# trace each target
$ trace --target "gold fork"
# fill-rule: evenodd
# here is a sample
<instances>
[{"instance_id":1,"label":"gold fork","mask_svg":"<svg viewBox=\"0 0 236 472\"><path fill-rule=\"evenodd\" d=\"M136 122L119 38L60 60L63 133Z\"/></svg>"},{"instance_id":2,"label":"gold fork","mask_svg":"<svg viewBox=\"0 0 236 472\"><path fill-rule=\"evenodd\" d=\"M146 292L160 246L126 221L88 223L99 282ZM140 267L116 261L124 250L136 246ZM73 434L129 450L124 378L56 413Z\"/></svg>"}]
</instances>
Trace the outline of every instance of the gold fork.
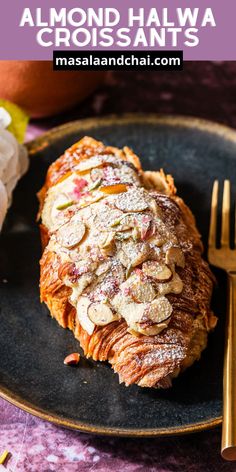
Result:
<instances>
[{"instance_id":1,"label":"gold fork","mask_svg":"<svg viewBox=\"0 0 236 472\"><path fill-rule=\"evenodd\" d=\"M219 185L218 180L214 182L212 194L211 213L208 250L208 259L211 264L226 271L228 279L228 302L226 324L226 333L224 359L223 378L223 413L222 436L221 453L223 458L227 460L236 460L236 230L235 233L235 249L230 248L230 181L225 179L224 183L222 213L221 242L220 249L216 248L217 218L217 214Z\"/></svg>"}]
</instances>

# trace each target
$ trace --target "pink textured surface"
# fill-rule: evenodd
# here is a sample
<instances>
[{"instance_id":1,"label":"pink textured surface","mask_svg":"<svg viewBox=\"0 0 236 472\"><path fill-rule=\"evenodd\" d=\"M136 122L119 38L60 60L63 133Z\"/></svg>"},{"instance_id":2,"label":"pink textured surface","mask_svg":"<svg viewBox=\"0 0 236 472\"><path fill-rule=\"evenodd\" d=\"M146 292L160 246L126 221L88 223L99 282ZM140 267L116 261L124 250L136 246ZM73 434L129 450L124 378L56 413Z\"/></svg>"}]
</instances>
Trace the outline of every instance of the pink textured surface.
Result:
<instances>
[{"instance_id":1,"label":"pink textured surface","mask_svg":"<svg viewBox=\"0 0 236 472\"><path fill-rule=\"evenodd\" d=\"M133 439L97 437L63 429L35 418L0 399L0 454L5 448L11 452L11 456L3 470L18 472L47 472L51 471L62 472L86 472L91 471L106 472L110 471L135 472L222 472L236 471L236 464L224 462L220 456L220 429L176 438ZM186 63L184 72L158 73L109 73L106 84L95 94L74 110L67 114L47 120L31 123L27 133L27 140L31 139L51 127L69 120L112 113L133 112L154 112L188 114L216 120L232 126L236 126L236 102L233 98L236 94L236 63Z\"/></svg>"}]
</instances>

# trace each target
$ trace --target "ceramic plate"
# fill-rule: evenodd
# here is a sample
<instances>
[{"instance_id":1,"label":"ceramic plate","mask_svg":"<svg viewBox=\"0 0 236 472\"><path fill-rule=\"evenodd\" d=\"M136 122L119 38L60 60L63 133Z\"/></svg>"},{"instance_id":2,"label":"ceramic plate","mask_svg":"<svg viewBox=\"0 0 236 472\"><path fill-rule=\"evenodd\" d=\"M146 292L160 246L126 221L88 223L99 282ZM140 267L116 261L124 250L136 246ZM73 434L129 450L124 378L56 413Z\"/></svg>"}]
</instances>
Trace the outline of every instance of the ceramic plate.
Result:
<instances>
[{"instance_id":1,"label":"ceramic plate","mask_svg":"<svg viewBox=\"0 0 236 472\"><path fill-rule=\"evenodd\" d=\"M166 390L142 389L136 386L128 387L118 384L118 377L106 363L94 362L83 357L77 368L66 367L63 363L65 355L79 349L79 344L68 330L64 330L49 316L46 308L40 304L38 287L40 248L39 232L35 220L37 209L36 193L42 185L48 165L73 143L85 135L90 135L109 144L121 147L127 144L140 156L145 169L158 169L162 167L174 176L179 192L194 213L205 244L207 239L211 190L213 179L229 177L236 183L236 133L226 127L192 118L132 115L123 117L111 117L73 122L50 131L28 145L31 156L31 165L28 173L22 180L15 192L13 204L9 212L0 243L0 393L3 397L26 411L58 424L84 431L103 434L135 436L152 436L176 434L202 430L220 424L222 405L222 370L225 305L225 278L220 271L216 273L219 284L213 299L213 307L219 316L218 328L210 335L208 345L200 361L175 380L172 389Z\"/></svg>"}]
</instances>

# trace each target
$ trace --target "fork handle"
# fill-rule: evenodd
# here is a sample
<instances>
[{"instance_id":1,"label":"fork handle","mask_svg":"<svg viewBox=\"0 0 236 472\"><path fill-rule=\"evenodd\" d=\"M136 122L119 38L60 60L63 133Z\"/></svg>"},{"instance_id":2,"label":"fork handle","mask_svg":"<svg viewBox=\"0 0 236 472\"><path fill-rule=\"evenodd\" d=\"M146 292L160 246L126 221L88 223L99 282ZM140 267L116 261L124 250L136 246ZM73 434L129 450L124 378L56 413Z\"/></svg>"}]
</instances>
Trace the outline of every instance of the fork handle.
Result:
<instances>
[{"instance_id":1,"label":"fork handle","mask_svg":"<svg viewBox=\"0 0 236 472\"><path fill-rule=\"evenodd\" d=\"M227 460L236 460L236 273L228 273L228 305L227 309L226 332L223 377L223 415L222 436L221 453L223 458Z\"/></svg>"}]
</instances>

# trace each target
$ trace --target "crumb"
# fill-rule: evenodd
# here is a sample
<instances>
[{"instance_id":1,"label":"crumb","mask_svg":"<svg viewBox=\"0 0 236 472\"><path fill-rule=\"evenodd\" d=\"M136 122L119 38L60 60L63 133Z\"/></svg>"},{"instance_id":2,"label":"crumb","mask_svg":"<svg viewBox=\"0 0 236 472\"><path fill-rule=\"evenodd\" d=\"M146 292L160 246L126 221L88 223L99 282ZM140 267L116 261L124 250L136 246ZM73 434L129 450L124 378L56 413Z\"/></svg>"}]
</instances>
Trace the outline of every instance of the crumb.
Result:
<instances>
[{"instance_id":1,"label":"crumb","mask_svg":"<svg viewBox=\"0 0 236 472\"><path fill-rule=\"evenodd\" d=\"M79 362L80 358L80 354L78 353L72 353L65 357L64 362L65 365L77 365Z\"/></svg>"}]
</instances>

